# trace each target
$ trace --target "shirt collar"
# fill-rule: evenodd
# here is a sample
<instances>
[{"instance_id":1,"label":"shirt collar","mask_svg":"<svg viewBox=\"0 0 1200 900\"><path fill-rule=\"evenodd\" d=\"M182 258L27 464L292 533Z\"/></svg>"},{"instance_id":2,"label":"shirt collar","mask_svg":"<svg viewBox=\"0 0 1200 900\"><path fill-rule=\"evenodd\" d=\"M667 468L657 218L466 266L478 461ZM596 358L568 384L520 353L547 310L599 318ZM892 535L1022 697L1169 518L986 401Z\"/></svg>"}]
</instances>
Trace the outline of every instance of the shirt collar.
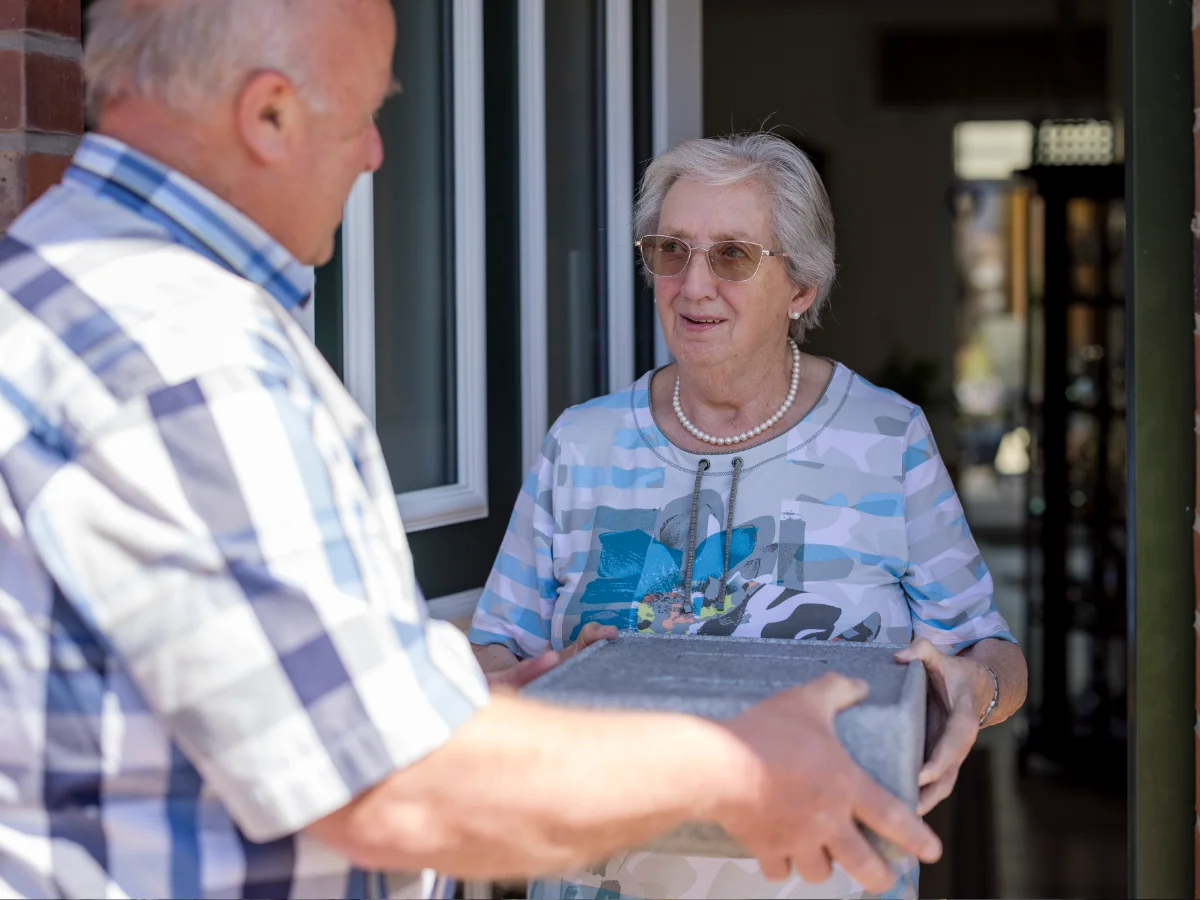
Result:
<instances>
[{"instance_id":1,"label":"shirt collar","mask_svg":"<svg viewBox=\"0 0 1200 900\"><path fill-rule=\"evenodd\" d=\"M66 180L107 199L115 201L167 230L171 240L195 250L227 270L260 286L291 312L295 312L311 298L314 282L313 268L301 265L290 253L242 212L183 174L109 136L90 133L84 137L66 174Z\"/></svg>"}]
</instances>

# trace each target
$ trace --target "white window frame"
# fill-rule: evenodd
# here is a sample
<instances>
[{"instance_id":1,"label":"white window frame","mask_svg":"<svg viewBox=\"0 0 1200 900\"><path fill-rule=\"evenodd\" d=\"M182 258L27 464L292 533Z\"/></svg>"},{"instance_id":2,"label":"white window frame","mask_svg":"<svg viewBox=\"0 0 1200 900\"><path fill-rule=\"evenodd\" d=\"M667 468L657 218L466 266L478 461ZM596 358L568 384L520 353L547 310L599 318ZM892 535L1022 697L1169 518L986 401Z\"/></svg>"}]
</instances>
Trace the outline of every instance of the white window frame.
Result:
<instances>
[{"instance_id":1,"label":"white window frame","mask_svg":"<svg viewBox=\"0 0 1200 900\"><path fill-rule=\"evenodd\" d=\"M452 32L454 120L454 232L456 374L457 482L396 495L406 531L413 532L488 517L486 350L485 209L483 141L483 0L452 0ZM376 405L373 178L367 173L359 178L346 204L342 236L343 289L344 380L347 388L374 424Z\"/></svg>"},{"instance_id":2,"label":"white window frame","mask_svg":"<svg viewBox=\"0 0 1200 900\"><path fill-rule=\"evenodd\" d=\"M614 392L627 387L635 379L634 260L632 221L634 186L633 134L632 7L631 0L607 0L605 49L606 102L607 270L608 353L609 391Z\"/></svg>"},{"instance_id":3,"label":"white window frame","mask_svg":"<svg viewBox=\"0 0 1200 900\"><path fill-rule=\"evenodd\" d=\"M548 427L547 229L546 162L544 0L518 0L518 42L519 226L519 251L521 362L522 457L524 470L533 465Z\"/></svg>"},{"instance_id":4,"label":"white window frame","mask_svg":"<svg viewBox=\"0 0 1200 900\"><path fill-rule=\"evenodd\" d=\"M653 154L658 156L679 142L703 136L703 0L652 0ZM655 365L661 367L673 360L662 334L661 325L655 315Z\"/></svg>"}]
</instances>

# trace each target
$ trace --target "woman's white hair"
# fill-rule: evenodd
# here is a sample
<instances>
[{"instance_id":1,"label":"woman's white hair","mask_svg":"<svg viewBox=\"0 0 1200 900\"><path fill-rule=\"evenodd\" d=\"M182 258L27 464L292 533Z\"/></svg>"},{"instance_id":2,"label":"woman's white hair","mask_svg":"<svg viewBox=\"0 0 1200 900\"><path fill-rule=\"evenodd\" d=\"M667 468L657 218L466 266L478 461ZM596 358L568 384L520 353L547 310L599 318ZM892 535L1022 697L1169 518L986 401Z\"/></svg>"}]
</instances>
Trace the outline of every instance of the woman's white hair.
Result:
<instances>
[{"instance_id":1,"label":"woman's white hair","mask_svg":"<svg viewBox=\"0 0 1200 900\"><path fill-rule=\"evenodd\" d=\"M799 343L807 330L817 326L830 294L836 274L834 221L826 190L809 158L790 141L769 133L756 132L719 138L692 139L679 144L652 160L642 180L634 213L634 225L637 237L657 233L662 207L667 193L679 178L710 185L727 185L752 179L758 182L770 205L772 250L783 251L790 281L798 286L817 286L817 297L800 319L790 323L790 333ZM653 276L645 272L648 281L652 283Z\"/></svg>"},{"instance_id":2,"label":"woman's white hair","mask_svg":"<svg viewBox=\"0 0 1200 900\"><path fill-rule=\"evenodd\" d=\"M97 0L88 11L88 31L83 63L86 86L86 105L89 119L94 122L103 103L127 94L155 99L177 112L185 113L206 107L256 71L273 70L285 75L309 102L321 107L323 98L313 72L314 17L325 0Z\"/></svg>"}]
</instances>

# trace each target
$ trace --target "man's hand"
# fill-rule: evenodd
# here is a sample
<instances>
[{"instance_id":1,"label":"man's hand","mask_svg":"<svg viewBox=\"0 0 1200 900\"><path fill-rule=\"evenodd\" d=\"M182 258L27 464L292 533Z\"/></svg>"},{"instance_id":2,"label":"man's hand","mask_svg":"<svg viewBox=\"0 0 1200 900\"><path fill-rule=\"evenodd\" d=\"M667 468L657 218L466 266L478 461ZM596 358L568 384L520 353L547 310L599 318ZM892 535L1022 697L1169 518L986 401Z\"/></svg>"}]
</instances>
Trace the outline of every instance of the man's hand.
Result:
<instances>
[{"instance_id":1,"label":"man's hand","mask_svg":"<svg viewBox=\"0 0 1200 900\"><path fill-rule=\"evenodd\" d=\"M893 886L897 876L866 840L859 828L860 823L924 862L935 862L941 855L941 842L928 826L854 764L837 738L832 723L837 712L862 700L867 695L866 683L828 674L815 682L775 695L730 722L728 727L750 751L751 764L756 770L751 782L758 787L748 796L732 797L719 813L720 824L757 857L767 878L784 879L792 868L810 884L829 879L835 861L870 892L884 892Z\"/></svg>"}]
</instances>

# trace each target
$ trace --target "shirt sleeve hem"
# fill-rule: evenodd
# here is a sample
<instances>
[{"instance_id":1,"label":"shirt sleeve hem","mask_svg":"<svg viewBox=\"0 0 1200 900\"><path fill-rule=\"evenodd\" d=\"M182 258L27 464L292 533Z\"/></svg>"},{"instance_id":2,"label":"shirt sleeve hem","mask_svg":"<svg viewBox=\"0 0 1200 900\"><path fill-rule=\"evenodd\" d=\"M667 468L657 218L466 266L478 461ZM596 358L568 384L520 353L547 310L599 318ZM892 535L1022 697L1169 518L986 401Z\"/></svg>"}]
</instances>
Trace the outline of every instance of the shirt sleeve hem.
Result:
<instances>
[{"instance_id":1,"label":"shirt sleeve hem","mask_svg":"<svg viewBox=\"0 0 1200 900\"><path fill-rule=\"evenodd\" d=\"M440 727L414 727L412 722L405 723L403 711L398 709L395 719L384 729L367 722L347 733L318 760L306 758L266 779L231 783L222 798L234 819L249 838L257 842L267 842L296 833L344 806L357 796L377 786L393 773L413 765L445 744L461 726L487 705L487 700L465 696L461 690L441 673L432 673L423 680L422 689L428 694L456 694L464 700L438 709ZM358 784L352 788L331 769L328 759L337 759L341 770L356 771ZM367 735L377 735L388 749L387 755L381 758L378 752L369 748L370 743L378 746L378 739L367 740Z\"/></svg>"},{"instance_id":2,"label":"shirt sleeve hem","mask_svg":"<svg viewBox=\"0 0 1200 900\"><path fill-rule=\"evenodd\" d=\"M999 639L1014 644L1020 644L1006 626L999 626L995 629L983 634L957 638L952 637L942 639L930 638L930 642L937 646L951 646L956 648L956 652L960 652L984 640L991 639Z\"/></svg>"}]
</instances>

